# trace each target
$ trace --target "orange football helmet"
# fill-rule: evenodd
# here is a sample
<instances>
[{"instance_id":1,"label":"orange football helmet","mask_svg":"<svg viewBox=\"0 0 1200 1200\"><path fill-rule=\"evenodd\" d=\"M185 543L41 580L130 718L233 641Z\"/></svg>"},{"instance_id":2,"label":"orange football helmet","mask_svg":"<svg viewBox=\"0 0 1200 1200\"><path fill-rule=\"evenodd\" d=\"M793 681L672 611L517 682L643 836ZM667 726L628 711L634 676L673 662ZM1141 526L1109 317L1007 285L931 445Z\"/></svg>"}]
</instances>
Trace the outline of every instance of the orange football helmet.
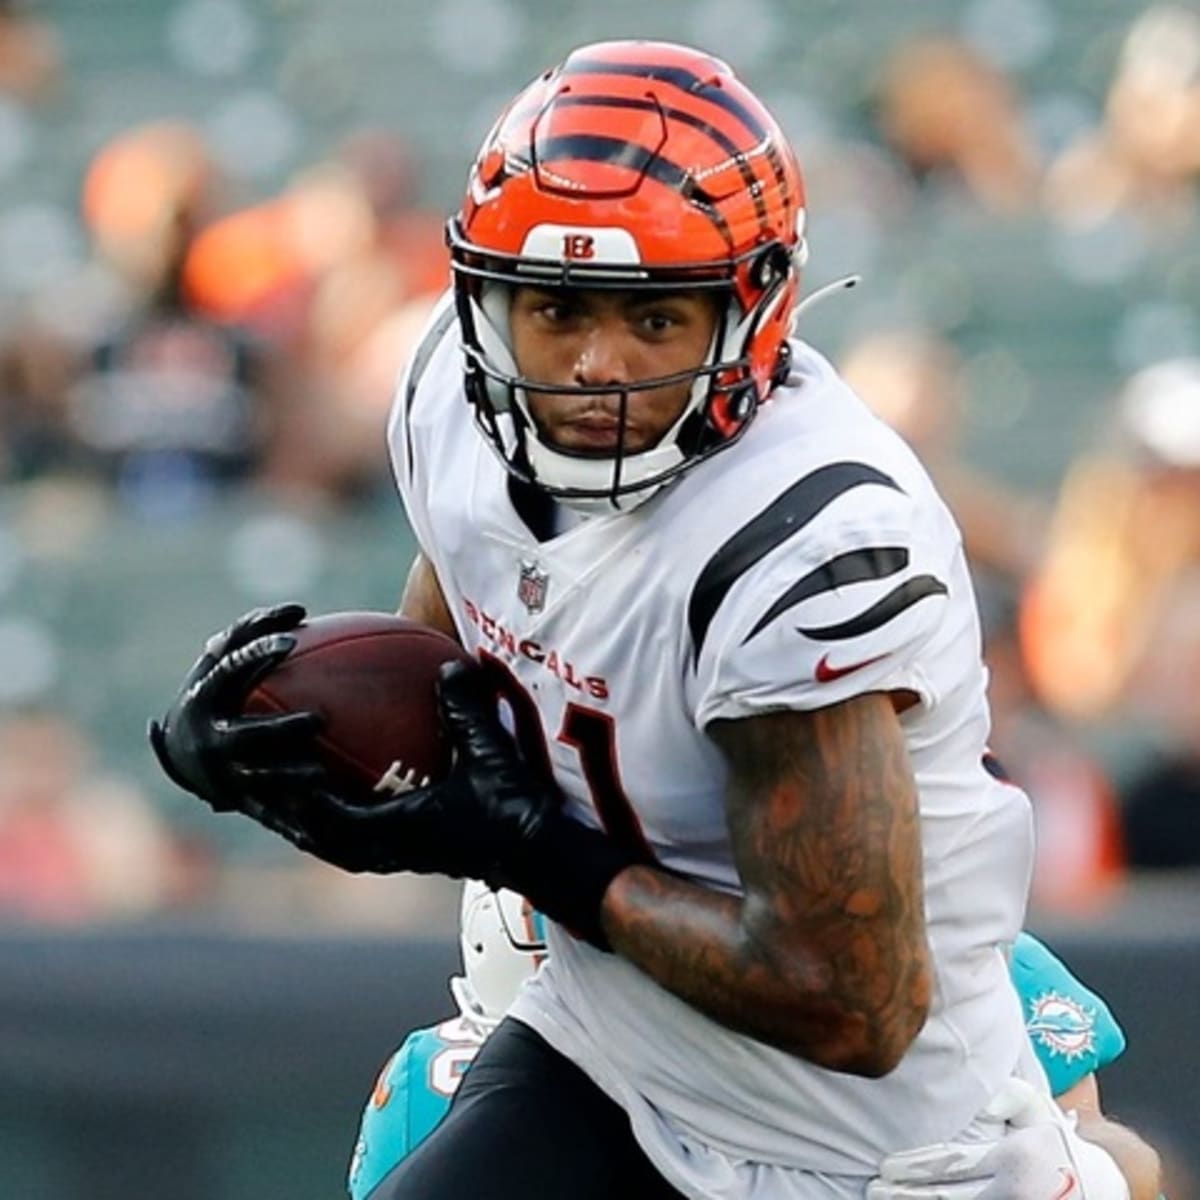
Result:
<instances>
[{"instance_id":1,"label":"orange football helmet","mask_svg":"<svg viewBox=\"0 0 1200 1200\"><path fill-rule=\"evenodd\" d=\"M457 303L464 342L467 390L481 428L513 474L586 511L632 508L653 493L663 482L735 441L788 367L788 345L805 255L805 195L796 157L774 119L724 62L701 51L661 42L617 41L584 46L516 96L487 136L472 168L461 212L447 226ZM659 442L646 450L595 458L558 449L541 437L527 405L529 391L565 392L522 377L511 354L508 315L514 285L639 291L705 289L724 299L708 359L688 377L693 383L683 413ZM630 392L681 381L673 376L644 380L624 389L622 415ZM613 394L608 385L574 391Z\"/></svg>"}]
</instances>

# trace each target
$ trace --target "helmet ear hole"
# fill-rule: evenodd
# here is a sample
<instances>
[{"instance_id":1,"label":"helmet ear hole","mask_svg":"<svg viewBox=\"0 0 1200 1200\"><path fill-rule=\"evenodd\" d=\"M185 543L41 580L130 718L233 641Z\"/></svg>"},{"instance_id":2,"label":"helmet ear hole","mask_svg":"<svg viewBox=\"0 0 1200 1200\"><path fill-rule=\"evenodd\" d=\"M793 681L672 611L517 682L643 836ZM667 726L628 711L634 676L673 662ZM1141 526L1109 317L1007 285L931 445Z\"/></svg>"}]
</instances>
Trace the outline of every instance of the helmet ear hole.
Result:
<instances>
[{"instance_id":1,"label":"helmet ear hole","mask_svg":"<svg viewBox=\"0 0 1200 1200\"><path fill-rule=\"evenodd\" d=\"M709 422L722 438L730 438L746 423L753 414L756 404L757 393L753 379L747 379L737 386L716 396L709 407Z\"/></svg>"},{"instance_id":2,"label":"helmet ear hole","mask_svg":"<svg viewBox=\"0 0 1200 1200\"><path fill-rule=\"evenodd\" d=\"M791 371L793 352L789 342L785 341L780 346L778 358L772 378L772 386L782 386L786 381Z\"/></svg>"},{"instance_id":3,"label":"helmet ear hole","mask_svg":"<svg viewBox=\"0 0 1200 1200\"><path fill-rule=\"evenodd\" d=\"M750 278L756 288L765 291L787 275L791 267L791 254L781 243L773 242L763 250L753 262L750 269Z\"/></svg>"}]
</instances>

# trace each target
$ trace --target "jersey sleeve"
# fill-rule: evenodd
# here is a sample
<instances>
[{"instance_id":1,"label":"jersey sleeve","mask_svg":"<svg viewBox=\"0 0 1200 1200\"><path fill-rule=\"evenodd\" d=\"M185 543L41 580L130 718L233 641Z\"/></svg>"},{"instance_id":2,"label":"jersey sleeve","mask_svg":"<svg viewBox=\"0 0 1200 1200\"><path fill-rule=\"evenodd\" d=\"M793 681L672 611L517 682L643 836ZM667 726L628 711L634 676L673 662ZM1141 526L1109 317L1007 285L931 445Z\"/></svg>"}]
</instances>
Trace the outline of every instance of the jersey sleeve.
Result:
<instances>
[{"instance_id":1,"label":"jersey sleeve","mask_svg":"<svg viewBox=\"0 0 1200 1200\"><path fill-rule=\"evenodd\" d=\"M784 497L730 538L712 558L695 585L690 608L697 687L696 724L702 728L716 718L737 719L776 709L816 709L874 690L911 690L926 704L935 700L933 681L922 660L945 617L952 557L958 548L889 477L851 489L803 528L792 532Z\"/></svg>"},{"instance_id":2,"label":"jersey sleeve","mask_svg":"<svg viewBox=\"0 0 1200 1200\"><path fill-rule=\"evenodd\" d=\"M1045 945L1031 935L1023 932L1015 942L1011 959L1011 973L1019 995L1030 1039L1049 1080L1053 1095L1061 1095L1086 1077L1120 1057L1126 1043L1123 1031L1103 999L1082 983Z\"/></svg>"},{"instance_id":3,"label":"jersey sleeve","mask_svg":"<svg viewBox=\"0 0 1200 1200\"><path fill-rule=\"evenodd\" d=\"M436 1067L439 1054L461 1048L445 1041L434 1028L412 1033L384 1066L364 1110L349 1172L348 1189L351 1200L367 1200L390 1171L432 1132L449 1107L452 1094L438 1091L430 1082Z\"/></svg>"}]
</instances>

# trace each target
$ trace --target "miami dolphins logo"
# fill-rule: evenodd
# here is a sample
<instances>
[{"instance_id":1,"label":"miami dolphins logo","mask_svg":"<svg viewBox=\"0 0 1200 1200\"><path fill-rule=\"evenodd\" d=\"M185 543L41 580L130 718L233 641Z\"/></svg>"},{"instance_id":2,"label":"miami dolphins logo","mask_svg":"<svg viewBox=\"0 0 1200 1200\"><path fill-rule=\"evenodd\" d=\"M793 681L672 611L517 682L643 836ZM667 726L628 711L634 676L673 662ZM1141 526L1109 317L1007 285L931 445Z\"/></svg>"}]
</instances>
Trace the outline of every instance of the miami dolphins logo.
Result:
<instances>
[{"instance_id":1,"label":"miami dolphins logo","mask_svg":"<svg viewBox=\"0 0 1200 1200\"><path fill-rule=\"evenodd\" d=\"M1030 1001L1030 1014L1027 1025L1029 1036L1055 1055L1060 1055L1068 1062L1095 1052L1095 1008L1088 1009L1071 997L1050 992Z\"/></svg>"}]
</instances>

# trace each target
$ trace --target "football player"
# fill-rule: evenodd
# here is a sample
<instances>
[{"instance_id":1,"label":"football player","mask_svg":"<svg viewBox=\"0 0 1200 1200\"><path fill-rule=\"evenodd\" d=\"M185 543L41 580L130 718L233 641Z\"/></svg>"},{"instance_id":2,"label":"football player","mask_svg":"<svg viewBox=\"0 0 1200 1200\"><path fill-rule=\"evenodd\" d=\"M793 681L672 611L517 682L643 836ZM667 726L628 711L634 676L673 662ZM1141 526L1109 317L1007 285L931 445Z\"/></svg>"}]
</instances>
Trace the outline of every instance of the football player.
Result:
<instances>
[{"instance_id":1,"label":"football player","mask_svg":"<svg viewBox=\"0 0 1200 1200\"><path fill-rule=\"evenodd\" d=\"M462 891L459 934L463 973L449 981L459 1015L410 1034L385 1064L364 1109L350 1167L348 1187L352 1200L368 1200L391 1169L425 1139L446 1113L466 1069L513 1002L521 982L532 975L546 954L544 922L527 901L508 890L494 891L478 881L467 881Z\"/></svg>"},{"instance_id":2,"label":"football player","mask_svg":"<svg viewBox=\"0 0 1200 1200\"><path fill-rule=\"evenodd\" d=\"M806 200L797 158L768 110L720 59L669 43L621 41L582 47L519 93L487 135L448 233L455 281L403 375L388 430L396 479L420 548L401 602L404 614L454 634L481 663L444 672L439 704L457 759L448 779L369 806L341 792L320 766L313 714L239 717L245 691L292 647L296 605L251 614L212 641L151 738L170 776L220 810L236 809L345 870L442 872L516 890L548 917L549 958L478 1055L446 1119L383 1183L381 1199L711 1197L723 1200L860 1200L885 1157L932 1144L993 1145L1022 1132L995 1103L1015 1079L1045 1091L1002 952L1020 929L1032 860L1028 799L985 768L988 713L975 600L957 526L913 452L857 399L819 352L794 337L805 248ZM1040 1168L1078 1180L1083 1143L1069 1123L1046 1114ZM1129 1195L1113 1159L1097 1147L1079 1187L1092 1200ZM539 1132L537 1155L512 1153L533 1128Z\"/></svg>"},{"instance_id":3,"label":"football player","mask_svg":"<svg viewBox=\"0 0 1200 1200\"><path fill-rule=\"evenodd\" d=\"M460 1015L411 1034L384 1065L363 1113L347 1181L351 1200L370 1200L386 1175L426 1138L446 1113L463 1074L513 1002L521 983L533 974L547 952L541 920L526 900L508 891L495 892L476 881L466 881L461 901L460 944L464 973L449 982ZM1090 1141L1114 1135L1100 1111L1095 1073L1119 1057L1125 1049L1125 1035L1104 1000L1089 989L1039 940L1023 931L1010 954L1010 969L1026 1018L1026 1029L1057 1101L1065 1110L1082 1111ZM891 1162L892 1183L871 1185L882 1200L907 1194L935 1197L934 1185L948 1185L963 1166L928 1148L919 1159L911 1152L903 1162ZM1131 1187L1132 1200L1152 1200L1157 1194L1157 1161L1142 1145L1133 1149L1118 1144L1112 1153Z\"/></svg>"}]
</instances>

